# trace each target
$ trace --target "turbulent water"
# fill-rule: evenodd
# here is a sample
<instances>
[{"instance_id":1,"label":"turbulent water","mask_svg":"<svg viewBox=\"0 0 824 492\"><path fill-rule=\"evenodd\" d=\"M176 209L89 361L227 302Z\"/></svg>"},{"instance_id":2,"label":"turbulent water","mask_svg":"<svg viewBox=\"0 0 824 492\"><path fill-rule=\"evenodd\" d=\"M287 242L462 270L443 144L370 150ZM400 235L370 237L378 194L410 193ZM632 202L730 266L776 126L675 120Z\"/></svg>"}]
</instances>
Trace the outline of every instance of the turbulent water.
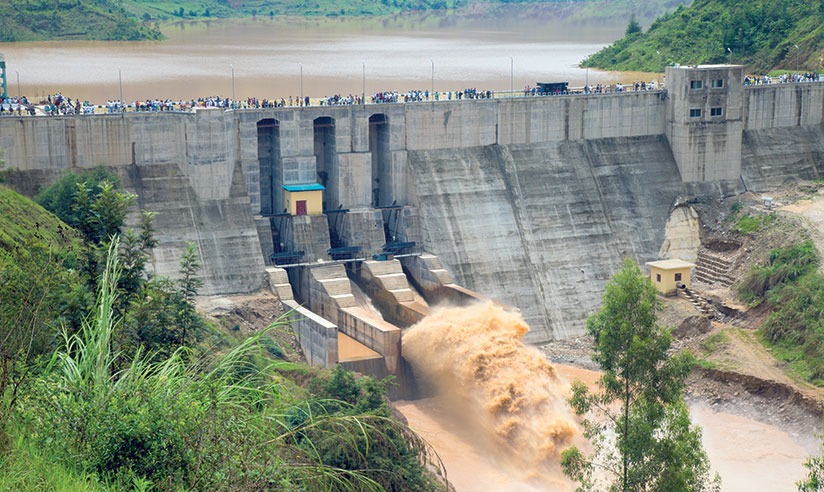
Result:
<instances>
[{"instance_id":1,"label":"turbulent water","mask_svg":"<svg viewBox=\"0 0 824 492\"><path fill-rule=\"evenodd\" d=\"M543 356L523 343L522 339L528 328L519 313L507 311L491 303L459 308L441 308L405 333L403 343L404 357L412 364L417 378L430 385L452 414L448 418L452 426L460 427L459 432L467 435L502 467L517 471L520 480L542 479L546 476L557 476L559 454L578 434L578 428L563 399L568 390Z\"/></svg>"}]
</instances>

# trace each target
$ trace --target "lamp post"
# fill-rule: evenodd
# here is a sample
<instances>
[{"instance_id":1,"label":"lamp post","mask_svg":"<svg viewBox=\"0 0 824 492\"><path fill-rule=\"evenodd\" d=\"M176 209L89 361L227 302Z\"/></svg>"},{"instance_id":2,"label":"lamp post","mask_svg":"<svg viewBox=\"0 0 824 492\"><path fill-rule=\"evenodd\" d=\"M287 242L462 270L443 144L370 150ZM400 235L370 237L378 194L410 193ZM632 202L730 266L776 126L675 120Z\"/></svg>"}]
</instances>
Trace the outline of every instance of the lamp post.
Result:
<instances>
[{"instance_id":1,"label":"lamp post","mask_svg":"<svg viewBox=\"0 0 824 492\"><path fill-rule=\"evenodd\" d=\"M585 93L589 93L588 74L589 68L587 65L586 69L585 84Z\"/></svg>"},{"instance_id":2,"label":"lamp post","mask_svg":"<svg viewBox=\"0 0 824 492\"><path fill-rule=\"evenodd\" d=\"M365 106L365 61L362 61L362 97L361 104Z\"/></svg>"},{"instance_id":3,"label":"lamp post","mask_svg":"<svg viewBox=\"0 0 824 492\"><path fill-rule=\"evenodd\" d=\"M300 71L300 99L299 106L303 104L303 72L302 63L299 63Z\"/></svg>"},{"instance_id":4,"label":"lamp post","mask_svg":"<svg viewBox=\"0 0 824 492\"><path fill-rule=\"evenodd\" d=\"M660 54L660 50L656 50L657 56L656 76L657 80L657 88L660 89L660 73L662 69L660 60L661 58Z\"/></svg>"},{"instance_id":5,"label":"lamp post","mask_svg":"<svg viewBox=\"0 0 824 492\"><path fill-rule=\"evenodd\" d=\"M796 44L795 43L794 47L796 51L796 74L798 73L799 69L799 53L800 49L798 45Z\"/></svg>"},{"instance_id":6,"label":"lamp post","mask_svg":"<svg viewBox=\"0 0 824 492\"><path fill-rule=\"evenodd\" d=\"M727 47L728 57L728 65L732 65L731 60L733 52L732 52L731 48Z\"/></svg>"},{"instance_id":7,"label":"lamp post","mask_svg":"<svg viewBox=\"0 0 824 492\"><path fill-rule=\"evenodd\" d=\"M230 64L231 73L232 87L232 107L234 110L235 106L235 77L234 68L233 64Z\"/></svg>"},{"instance_id":8,"label":"lamp post","mask_svg":"<svg viewBox=\"0 0 824 492\"><path fill-rule=\"evenodd\" d=\"M119 80L120 98L121 107L121 111L125 111L125 106L123 98L123 93L122 76L122 72L120 67L118 67Z\"/></svg>"},{"instance_id":9,"label":"lamp post","mask_svg":"<svg viewBox=\"0 0 824 492\"><path fill-rule=\"evenodd\" d=\"M431 89L430 93L433 98L434 98L434 62L431 58L430 60L431 64Z\"/></svg>"},{"instance_id":10,"label":"lamp post","mask_svg":"<svg viewBox=\"0 0 824 492\"><path fill-rule=\"evenodd\" d=\"M514 59L511 55L510 58L510 88L511 96L514 96Z\"/></svg>"},{"instance_id":11,"label":"lamp post","mask_svg":"<svg viewBox=\"0 0 824 492\"><path fill-rule=\"evenodd\" d=\"M16 75L17 87L17 93L18 105L20 104L21 96L20 86L19 71L15 70Z\"/></svg>"}]
</instances>

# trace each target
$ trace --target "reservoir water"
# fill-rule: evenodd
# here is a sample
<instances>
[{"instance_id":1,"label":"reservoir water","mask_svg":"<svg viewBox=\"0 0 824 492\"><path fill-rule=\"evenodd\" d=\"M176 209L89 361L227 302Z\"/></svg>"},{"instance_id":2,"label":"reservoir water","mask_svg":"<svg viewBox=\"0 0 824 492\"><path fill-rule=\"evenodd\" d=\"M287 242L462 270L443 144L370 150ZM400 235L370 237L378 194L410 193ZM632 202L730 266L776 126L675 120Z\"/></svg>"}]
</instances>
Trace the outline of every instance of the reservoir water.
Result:
<instances>
[{"instance_id":1,"label":"reservoir water","mask_svg":"<svg viewBox=\"0 0 824 492\"><path fill-rule=\"evenodd\" d=\"M469 88L500 91L548 81L565 81L579 85L617 80L618 75L577 68L579 61L623 35L625 19L604 25L572 24L550 17L519 18L517 7L512 7L512 20L506 22L499 16L412 14L387 18L266 18L181 22L163 27L168 39L157 42L105 42L71 41L0 44L8 66L8 93L38 99L59 91L70 97L97 103L119 98L122 83L123 98L128 101L155 98L187 99L211 96L231 97L233 88L237 99L249 97L287 99L303 93L313 97L410 90L454 91ZM637 80L652 79L655 74L644 74Z\"/></svg>"}]
</instances>

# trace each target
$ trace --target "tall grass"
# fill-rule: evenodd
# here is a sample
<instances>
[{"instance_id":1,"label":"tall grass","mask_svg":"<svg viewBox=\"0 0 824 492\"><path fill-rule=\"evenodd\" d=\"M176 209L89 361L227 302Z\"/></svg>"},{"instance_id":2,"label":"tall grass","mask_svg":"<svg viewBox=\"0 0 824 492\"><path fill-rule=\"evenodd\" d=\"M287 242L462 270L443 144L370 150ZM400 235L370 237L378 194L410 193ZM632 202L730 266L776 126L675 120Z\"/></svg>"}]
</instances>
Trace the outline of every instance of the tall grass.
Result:
<instances>
[{"instance_id":1,"label":"tall grass","mask_svg":"<svg viewBox=\"0 0 824 492\"><path fill-rule=\"evenodd\" d=\"M283 324L280 320L249 338L220 359L199 358L192 350L180 348L159 362L140 350L127 356L112 349L121 324L113 309L118 278L117 243L115 239L110 246L94 310L77 334L64 333L62 346L55 352L47 368L18 405L15 424L19 435L27 435L17 449L39 449L38 459L46 459L63 472L66 483L89 483L92 491L97 480L110 490L316 490L320 491L437 490L442 487L425 477L413 483L399 465L405 460L439 462L427 445L407 428L381 414L341 412L352 404L328 399L308 399L292 396L290 383L276 372L281 362L259 356L264 350L261 340ZM25 484L42 482L42 476L33 482L14 478L14 474L0 471L0 483L22 483L21 490L40 490Z\"/></svg>"}]
</instances>

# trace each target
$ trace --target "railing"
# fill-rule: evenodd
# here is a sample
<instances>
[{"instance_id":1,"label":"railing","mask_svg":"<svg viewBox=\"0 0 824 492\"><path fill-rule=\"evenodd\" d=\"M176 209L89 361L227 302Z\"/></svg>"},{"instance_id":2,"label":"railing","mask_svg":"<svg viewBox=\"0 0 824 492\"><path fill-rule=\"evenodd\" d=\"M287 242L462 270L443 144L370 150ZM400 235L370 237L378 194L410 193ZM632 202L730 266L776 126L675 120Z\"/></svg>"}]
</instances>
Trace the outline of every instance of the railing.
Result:
<instances>
[{"instance_id":1,"label":"railing","mask_svg":"<svg viewBox=\"0 0 824 492\"><path fill-rule=\"evenodd\" d=\"M584 86L571 86L565 92L551 93L541 93L535 88L515 90L483 91L437 91L431 94L424 91L391 92L393 96L384 101L376 101L374 96L368 96L365 104L407 104L455 101L493 100L524 98L558 97L569 96L614 94L629 94L641 92L661 92L664 87L646 85L643 89L633 83L590 86L590 91ZM221 110L225 111L307 107L293 102L289 104L281 100L251 98L243 101L216 100L209 102L194 100L169 102L161 101L138 102L125 104L118 102L107 105L81 105L79 113L74 106L70 111L64 112L58 110L48 112L43 104L32 105L36 110L36 115L88 115L115 114L141 112L160 113L190 113L200 110ZM824 77L817 80L769 80L759 79L758 83L745 84L746 88L772 87L793 84L817 84L824 83ZM15 103L2 103L0 107L0 116L26 116L27 108ZM310 98L309 107L326 106L356 106L362 103L331 103L329 97L324 98Z\"/></svg>"}]
</instances>

